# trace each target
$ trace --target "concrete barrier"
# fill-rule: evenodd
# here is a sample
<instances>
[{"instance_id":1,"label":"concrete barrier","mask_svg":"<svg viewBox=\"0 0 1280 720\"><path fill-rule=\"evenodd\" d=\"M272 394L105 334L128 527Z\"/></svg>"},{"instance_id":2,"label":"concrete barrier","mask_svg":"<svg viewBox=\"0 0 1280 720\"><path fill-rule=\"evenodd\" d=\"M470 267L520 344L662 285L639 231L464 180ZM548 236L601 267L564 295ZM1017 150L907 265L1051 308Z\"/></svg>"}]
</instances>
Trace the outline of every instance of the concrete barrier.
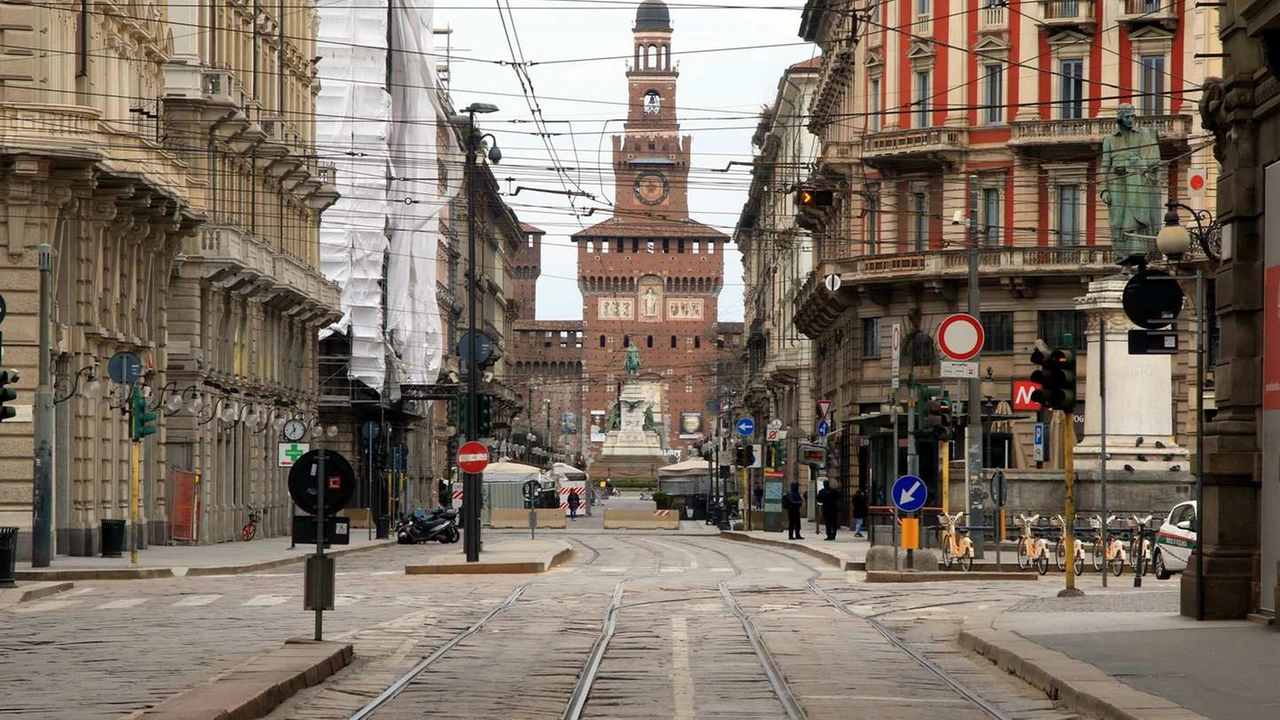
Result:
<instances>
[{"instance_id":1,"label":"concrete barrier","mask_svg":"<svg viewBox=\"0 0 1280 720\"><path fill-rule=\"evenodd\" d=\"M622 510L608 508L604 510L603 526L606 529L650 529L679 530L679 518L676 510L664 511L638 510Z\"/></svg>"},{"instance_id":2,"label":"concrete barrier","mask_svg":"<svg viewBox=\"0 0 1280 720\"><path fill-rule=\"evenodd\" d=\"M423 565L409 565L404 568L407 575L422 574L499 574L542 573L552 569L556 564L566 561L572 554L572 548L566 541L541 539L499 542L481 552L479 562L467 563L464 554L439 555L431 558Z\"/></svg>"},{"instance_id":3,"label":"concrete barrier","mask_svg":"<svg viewBox=\"0 0 1280 720\"><path fill-rule=\"evenodd\" d=\"M503 508L495 508L490 511L490 527L497 529L527 529L529 525L529 514L527 509ZM563 529L567 527L567 519L562 509L555 508L542 508L536 510L536 527L547 529Z\"/></svg>"}]
</instances>

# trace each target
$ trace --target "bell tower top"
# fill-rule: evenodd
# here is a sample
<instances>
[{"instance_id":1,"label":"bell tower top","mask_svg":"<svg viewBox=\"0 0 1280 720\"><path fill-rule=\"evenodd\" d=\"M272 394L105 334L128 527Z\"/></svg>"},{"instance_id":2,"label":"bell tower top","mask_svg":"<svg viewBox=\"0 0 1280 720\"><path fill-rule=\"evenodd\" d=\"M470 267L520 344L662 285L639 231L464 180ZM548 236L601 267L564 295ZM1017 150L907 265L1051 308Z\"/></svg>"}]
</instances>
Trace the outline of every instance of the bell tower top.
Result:
<instances>
[{"instance_id":1,"label":"bell tower top","mask_svg":"<svg viewBox=\"0 0 1280 720\"><path fill-rule=\"evenodd\" d=\"M637 9L634 32L658 30L671 33L670 15L668 8L662 0L644 0Z\"/></svg>"}]
</instances>

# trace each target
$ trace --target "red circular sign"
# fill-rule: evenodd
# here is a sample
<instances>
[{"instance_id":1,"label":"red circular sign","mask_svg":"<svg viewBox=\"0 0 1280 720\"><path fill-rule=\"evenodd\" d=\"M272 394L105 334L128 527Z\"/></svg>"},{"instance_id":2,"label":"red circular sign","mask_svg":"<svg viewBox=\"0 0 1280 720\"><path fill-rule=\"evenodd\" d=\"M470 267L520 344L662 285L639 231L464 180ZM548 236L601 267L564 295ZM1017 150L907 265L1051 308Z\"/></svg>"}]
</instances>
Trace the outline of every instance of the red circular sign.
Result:
<instances>
[{"instance_id":1,"label":"red circular sign","mask_svg":"<svg viewBox=\"0 0 1280 720\"><path fill-rule=\"evenodd\" d=\"M985 341L985 333L979 321L972 316L964 313L957 313L946 318L939 327L937 339L941 350L946 356L956 361L966 361L978 355Z\"/></svg>"},{"instance_id":2,"label":"red circular sign","mask_svg":"<svg viewBox=\"0 0 1280 720\"><path fill-rule=\"evenodd\" d=\"M458 466L464 473L473 474L478 474L484 471L489 462L489 452L484 444L474 441L470 441L463 444L458 451Z\"/></svg>"},{"instance_id":3,"label":"red circular sign","mask_svg":"<svg viewBox=\"0 0 1280 720\"><path fill-rule=\"evenodd\" d=\"M1204 175L1199 173L1193 173L1190 177L1190 188L1197 191L1205 189L1206 179Z\"/></svg>"}]
</instances>

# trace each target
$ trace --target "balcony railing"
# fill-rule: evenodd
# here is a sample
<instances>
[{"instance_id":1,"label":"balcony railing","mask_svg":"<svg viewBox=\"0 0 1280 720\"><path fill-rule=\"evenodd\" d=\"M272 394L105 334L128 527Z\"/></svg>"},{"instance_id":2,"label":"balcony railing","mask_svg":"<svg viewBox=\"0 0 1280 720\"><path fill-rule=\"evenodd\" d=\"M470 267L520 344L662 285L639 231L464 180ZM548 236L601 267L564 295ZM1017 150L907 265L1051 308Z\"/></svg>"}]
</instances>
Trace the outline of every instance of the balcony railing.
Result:
<instances>
[{"instance_id":1,"label":"balcony railing","mask_svg":"<svg viewBox=\"0 0 1280 720\"><path fill-rule=\"evenodd\" d=\"M1175 4L1173 0L1123 0L1121 14L1119 19L1126 22L1143 21L1153 21L1176 20Z\"/></svg>"},{"instance_id":2,"label":"balcony railing","mask_svg":"<svg viewBox=\"0 0 1280 720\"><path fill-rule=\"evenodd\" d=\"M1007 18L1006 7L991 5L979 9L979 31L998 31L1007 29Z\"/></svg>"},{"instance_id":3,"label":"balcony railing","mask_svg":"<svg viewBox=\"0 0 1280 720\"><path fill-rule=\"evenodd\" d=\"M925 37L933 37L932 16L929 14L921 14L916 16L910 32L914 35Z\"/></svg>"},{"instance_id":4,"label":"balcony railing","mask_svg":"<svg viewBox=\"0 0 1280 720\"><path fill-rule=\"evenodd\" d=\"M1010 146L1056 145L1061 144L1101 144L1102 140L1116 131L1116 120L1110 117L1093 118L1021 121L1013 123L1013 132L1010 142ZM1161 140L1184 140L1190 135L1192 119L1190 115L1161 115L1138 117L1139 126L1155 129Z\"/></svg>"},{"instance_id":5,"label":"balcony railing","mask_svg":"<svg viewBox=\"0 0 1280 720\"><path fill-rule=\"evenodd\" d=\"M863 150L863 158L882 158L943 151L962 151L967 144L967 130L959 128L921 128L868 135Z\"/></svg>"},{"instance_id":6,"label":"balcony railing","mask_svg":"<svg viewBox=\"0 0 1280 720\"><path fill-rule=\"evenodd\" d=\"M1093 0L1043 0L1043 11L1045 24L1052 26L1068 26L1092 24L1095 19Z\"/></svg>"}]
</instances>

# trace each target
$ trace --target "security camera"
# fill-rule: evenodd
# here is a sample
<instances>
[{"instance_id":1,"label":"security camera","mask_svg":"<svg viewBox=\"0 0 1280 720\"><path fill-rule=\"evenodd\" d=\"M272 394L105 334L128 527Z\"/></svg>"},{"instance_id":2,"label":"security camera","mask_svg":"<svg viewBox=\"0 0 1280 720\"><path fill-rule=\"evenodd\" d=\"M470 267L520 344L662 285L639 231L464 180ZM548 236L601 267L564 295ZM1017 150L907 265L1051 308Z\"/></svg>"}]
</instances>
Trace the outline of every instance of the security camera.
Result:
<instances>
[{"instance_id":1,"label":"security camera","mask_svg":"<svg viewBox=\"0 0 1280 720\"><path fill-rule=\"evenodd\" d=\"M965 216L963 210L957 210L953 213L953 217L951 223L953 225L963 225L967 224Z\"/></svg>"}]
</instances>

